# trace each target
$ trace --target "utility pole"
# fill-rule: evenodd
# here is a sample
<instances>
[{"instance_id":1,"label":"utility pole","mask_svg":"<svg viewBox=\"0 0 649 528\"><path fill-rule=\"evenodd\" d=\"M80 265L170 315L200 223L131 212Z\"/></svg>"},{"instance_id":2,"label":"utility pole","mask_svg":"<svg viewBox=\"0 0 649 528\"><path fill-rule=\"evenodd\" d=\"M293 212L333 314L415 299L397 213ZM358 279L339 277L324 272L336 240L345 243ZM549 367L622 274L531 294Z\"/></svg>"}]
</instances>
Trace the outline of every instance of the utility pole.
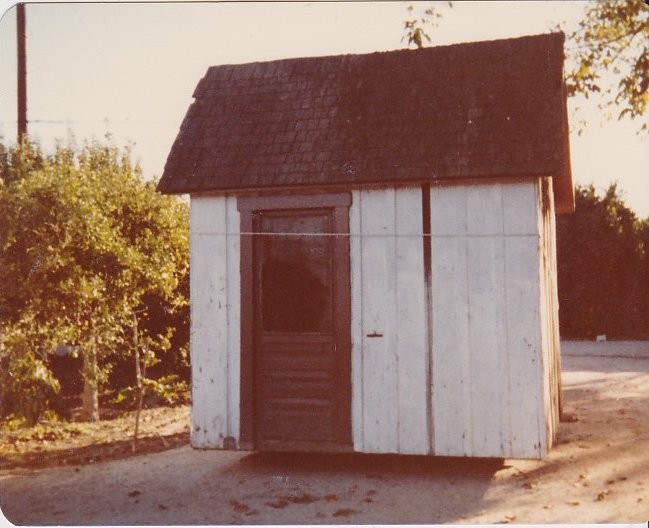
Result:
<instances>
[{"instance_id":1,"label":"utility pole","mask_svg":"<svg viewBox=\"0 0 649 528\"><path fill-rule=\"evenodd\" d=\"M21 2L17 4L17 126L17 140L19 145L27 138L27 93L26 70L26 43L25 4Z\"/></svg>"}]
</instances>

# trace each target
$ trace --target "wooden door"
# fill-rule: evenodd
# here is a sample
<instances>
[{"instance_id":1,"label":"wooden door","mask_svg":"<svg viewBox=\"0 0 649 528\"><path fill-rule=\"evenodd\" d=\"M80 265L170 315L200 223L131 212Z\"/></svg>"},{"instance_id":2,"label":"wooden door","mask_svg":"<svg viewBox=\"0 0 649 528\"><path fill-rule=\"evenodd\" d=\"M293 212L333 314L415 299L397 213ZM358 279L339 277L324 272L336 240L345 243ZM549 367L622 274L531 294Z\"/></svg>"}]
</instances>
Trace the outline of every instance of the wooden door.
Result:
<instances>
[{"instance_id":1,"label":"wooden door","mask_svg":"<svg viewBox=\"0 0 649 528\"><path fill-rule=\"evenodd\" d=\"M250 224L252 230L251 265L241 268L252 275L250 284L252 347L251 376L252 380L251 425L254 447L259 450L299 450L330 451L351 450L351 427L350 308L348 216L347 208L322 207L318 200L308 208L309 200L290 198L294 207L286 208L286 201L265 200L265 207L251 213Z\"/></svg>"}]
</instances>

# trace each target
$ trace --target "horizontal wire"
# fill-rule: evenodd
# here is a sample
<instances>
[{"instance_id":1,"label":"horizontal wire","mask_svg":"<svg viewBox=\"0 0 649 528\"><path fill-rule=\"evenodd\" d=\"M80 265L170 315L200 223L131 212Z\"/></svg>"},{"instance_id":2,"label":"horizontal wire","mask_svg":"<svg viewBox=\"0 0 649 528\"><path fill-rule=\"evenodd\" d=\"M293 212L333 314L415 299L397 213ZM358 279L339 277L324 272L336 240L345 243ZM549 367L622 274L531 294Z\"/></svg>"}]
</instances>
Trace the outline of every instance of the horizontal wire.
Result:
<instances>
[{"instance_id":1,"label":"horizontal wire","mask_svg":"<svg viewBox=\"0 0 649 528\"><path fill-rule=\"evenodd\" d=\"M46 119L29 119L28 124L64 124L68 125L75 124L95 124L99 123L109 125L117 123L146 124L175 123L175 120L148 120L126 119L110 119L104 120L100 119L86 120L80 120L74 119L68 120ZM17 123L17 120L10 119L12 120L0 120L0 123L5 124L12 124Z\"/></svg>"},{"instance_id":2,"label":"horizontal wire","mask_svg":"<svg viewBox=\"0 0 649 528\"><path fill-rule=\"evenodd\" d=\"M338 233L334 232L322 233L299 233L281 232L277 233L269 232L237 232L207 231L198 231L191 234L198 235L229 236L255 236L284 237L383 237L387 238L404 237L410 237L457 238L462 237L471 238L508 237L523 237L540 236L540 233L496 234L441 234L419 233L407 234L409 233Z\"/></svg>"}]
</instances>

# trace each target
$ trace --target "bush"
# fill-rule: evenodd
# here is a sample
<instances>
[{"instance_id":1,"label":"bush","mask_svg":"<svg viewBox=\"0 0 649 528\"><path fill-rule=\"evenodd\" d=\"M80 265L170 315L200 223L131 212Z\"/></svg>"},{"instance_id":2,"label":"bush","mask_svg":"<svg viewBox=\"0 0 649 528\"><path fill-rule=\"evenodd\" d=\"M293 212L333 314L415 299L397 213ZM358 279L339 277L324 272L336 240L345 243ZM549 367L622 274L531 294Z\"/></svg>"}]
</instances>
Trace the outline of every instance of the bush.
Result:
<instances>
[{"instance_id":1,"label":"bush","mask_svg":"<svg viewBox=\"0 0 649 528\"><path fill-rule=\"evenodd\" d=\"M0 418L7 418L15 420L23 417L29 426L35 424L46 410L56 406L60 386L44 362L37 355L35 346L21 330L19 326L5 326L1 329L2 335L0 342Z\"/></svg>"}]
</instances>

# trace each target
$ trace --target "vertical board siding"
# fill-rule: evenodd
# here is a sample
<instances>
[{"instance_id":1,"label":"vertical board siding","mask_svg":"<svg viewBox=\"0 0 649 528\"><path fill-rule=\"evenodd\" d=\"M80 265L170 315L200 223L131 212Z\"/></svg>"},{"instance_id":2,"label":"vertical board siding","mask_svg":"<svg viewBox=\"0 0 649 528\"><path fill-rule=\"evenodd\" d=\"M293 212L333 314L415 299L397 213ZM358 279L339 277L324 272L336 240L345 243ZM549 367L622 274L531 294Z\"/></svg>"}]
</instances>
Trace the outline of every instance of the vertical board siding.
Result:
<instances>
[{"instance_id":1,"label":"vertical board siding","mask_svg":"<svg viewBox=\"0 0 649 528\"><path fill-rule=\"evenodd\" d=\"M502 188L504 185L495 183L494 184L476 185L466 185L466 235L482 235L501 236L504 231ZM433 209L436 204L432 203Z\"/></svg>"},{"instance_id":2,"label":"vertical board siding","mask_svg":"<svg viewBox=\"0 0 649 528\"><path fill-rule=\"evenodd\" d=\"M361 192L361 240L362 312L363 398L364 452L374 453L387 452L398 453L398 359L396 345L396 291L394 234L395 230L395 189ZM378 337L366 337L369 333Z\"/></svg>"},{"instance_id":3,"label":"vertical board siding","mask_svg":"<svg viewBox=\"0 0 649 528\"><path fill-rule=\"evenodd\" d=\"M471 454L475 456L501 456L505 454L503 445L505 430L509 425L503 418L503 413L510 403L506 397L508 389L508 378L506 374L506 337L503 323L505 314L504 287L505 282L503 241L501 237L477 237L469 238L467 251L469 318L469 346L471 357L471 393L472 423Z\"/></svg>"},{"instance_id":4,"label":"vertical board siding","mask_svg":"<svg viewBox=\"0 0 649 528\"><path fill-rule=\"evenodd\" d=\"M361 254L361 212L360 191L354 190L352 194L352 205L349 212L350 216L349 228L350 232L351 288L351 330L352 342L351 346L352 356L352 435L354 452L362 452L364 444L363 397L363 382L362 297Z\"/></svg>"},{"instance_id":5,"label":"vertical board siding","mask_svg":"<svg viewBox=\"0 0 649 528\"><path fill-rule=\"evenodd\" d=\"M225 197L192 199L190 220L191 266L190 296L192 311L190 348L192 367L192 445L203 448L219 447L219 439L226 436L227 398L227 385L224 378L227 371L227 315L225 309L227 302L226 295L225 236L210 233L225 233Z\"/></svg>"},{"instance_id":6,"label":"vertical board siding","mask_svg":"<svg viewBox=\"0 0 649 528\"><path fill-rule=\"evenodd\" d=\"M536 181L529 182L436 186L431 189L432 282L433 417L435 436L435 454L442 455L537 458L543 454L544 391L541 374L543 350L539 317L541 298L539 210Z\"/></svg>"},{"instance_id":7,"label":"vertical board siding","mask_svg":"<svg viewBox=\"0 0 649 528\"><path fill-rule=\"evenodd\" d=\"M434 443L435 453L456 456L470 456L472 410L471 401L471 368L469 342L468 281L467 254L467 188L463 186L431 187L431 227L432 305L432 363Z\"/></svg>"},{"instance_id":8,"label":"vertical board siding","mask_svg":"<svg viewBox=\"0 0 649 528\"><path fill-rule=\"evenodd\" d=\"M514 183L501 186L502 192L503 224L504 235L533 235L539 233L539 209L537 185L535 181L526 183Z\"/></svg>"},{"instance_id":9,"label":"vertical board siding","mask_svg":"<svg viewBox=\"0 0 649 528\"><path fill-rule=\"evenodd\" d=\"M542 435L543 428L541 408L542 399L537 388L535 392L530 388L541 386L540 378L542 374L539 345L541 341L540 311L539 307L531 307L525 310L520 308L527 304L531 295L529 267L537 262L539 249L536 237L506 237L506 259L508 266L506 303L508 307L507 314L507 349L515 353L509 353L509 366L510 414L511 426L510 439L512 456L519 453L530 456L530 437ZM534 376L538 381L530 379ZM531 445L537 444L536 439Z\"/></svg>"},{"instance_id":10,"label":"vertical board siding","mask_svg":"<svg viewBox=\"0 0 649 528\"><path fill-rule=\"evenodd\" d=\"M544 391L542 333L540 303L543 296L543 284L539 266L541 259L542 233L539 222L542 215L539 199L539 180L532 180L528 182L503 185L504 231L507 257L506 294L507 317L506 321L509 373L510 448L507 456L530 458L540 458L546 455L545 428L545 416L543 410Z\"/></svg>"},{"instance_id":11,"label":"vertical board siding","mask_svg":"<svg viewBox=\"0 0 649 528\"><path fill-rule=\"evenodd\" d=\"M540 301L541 313L541 346L542 350L541 359L541 368L543 384L543 396L542 400L543 406L543 445L547 445L550 441L551 433L549 421L552 415L551 386L550 378L552 371L551 348L551 336L550 332L551 326L551 311L550 300L548 294L549 289L548 272L547 237L546 235L547 225L545 214L542 214L540 218L540 230L541 234L540 247L541 257L539 263L541 297ZM542 200L540 196L539 203L542 208Z\"/></svg>"},{"instance_id":12,"label":"vertical board siding","mask_svg":"<svg viewBox=\"0 0 649 528\"><path fill-rule=\"evenodd\" d=\"M237 208L237 197L226 197L226 219L227 229L226 254L227 276L227 309L228 331L227 343L228 365L228 425L227 430L228 436L238 440L239 436L240 416L240 384L241 368L240 364L241 350L241 323L240 319L241 309L240 250L240 214Z\"/></svg>"},{"instance_id":13,"label":"vertical board siding","mask_svg":"<svg viewBox=\"0 0 649 528\"><path fill-rule=\"evenodd\" d=\"M427 317L422 232L421 189L415 189L401 189L396 192L395 230L397 235L395 252L396 256L396 344L398 352L398 440L398 452L405 454L427 454L431 450L428 430L430 409L429 390L427 386L428 366L429 361L427 343Z\"/></svg>"},{"instance_id":14,"label":"vertical board siding","mask_svg":"<svg viewBox=\"0 0 649 528\"><path fill-rule=\"evenodd\" d=\"M549 234L550 240L550 291L552 307L552 326L554 365L554 380L551 380L554 391L554 404L552 426L552 444L556 439L560 422L561 408L562 404L561 365L560 333L559 322L559 307L558 288L556 222L552 183L552 179L548 177L549 191L549 212L550 230Z\"/></svg>"},{"instance_id":15,"label":"vertical board siding","mask_svg":"<svg viewBox=\"0 0 649 528\"><path fill-rule=\"evenodd\" d=\"M231 400L239 395L233 395L229 375L233 355L238 355L239 351L230 349L229 345L236 344L236 339L231 342L228 324L237 307L228 306L229 301L238 304L238 290L229 293L227 227L228 207L225 197L192 197L190 208L190 285L191 319L190 349L192 369L192 417L191 440L193 446L201 448L221 448L226 436L239 436L231 434L239 418L230 416L229 409L239 404Z\"/></svg>"},{"instance_id":16,"label":"vertical board siding","mask_svg":"<svg viewBox=\"0 0 649 528\"><path fill-rule=\"evenodd\" d=\"M503 416L507 404L508 378L503 375L506 371L506 330L503 323L506 308L504 300L505 265L503 232L502 185L494 184L488 186L474 185L467 187L467 265L468 281L469 345L471 356L471 454L477 456L501 456L504 452L505 429L509 425Z\"/></svg>"},{"instance_id":17,"label":"vertical board siding","mask_svg":"<svg viewBox=\"0 0 649 528\"><path fill-rule=\"evenodd\" d=\"M471 370L469 340L467 251L466 237L437 237L433 235L432 244L432 297L433 301L432 316L432 398L434 441L434 453L452 456L469 456L470 452L472 411L471 400Z\"/></svg>"},{"instance_id":18,"label":"vertical board siding","mask_svg":"<svg viewBox=\"0 0 649 528\"><path fill-rule=\"evenodd\" d=\"M430 451L427 427L428 406L426 380L427 364L426 321L421 212L421 191L417 189L384 189L354 192L350 215L352 286L352 378L354 383L352 417L354 449L361 452L425 454Z\"/></svg>"},{"instance_id":19,"label":"vertical board siding","mask_svg":"<svg viewBox=\"0 0 649 528\"><path fill-rule=\"evenodd\" d=\"M507 307L505 303L505 275L506 271L504 243L503 184L473 185L467 188L467 255L469 330L469 347L471 358L471 454L478 456L498 456L505 453L505 444L509 441L508 401L507 397L508 387L507 378L502 374L507 372L506 329L504 322Z\"/></svg>"}]
</instances>

